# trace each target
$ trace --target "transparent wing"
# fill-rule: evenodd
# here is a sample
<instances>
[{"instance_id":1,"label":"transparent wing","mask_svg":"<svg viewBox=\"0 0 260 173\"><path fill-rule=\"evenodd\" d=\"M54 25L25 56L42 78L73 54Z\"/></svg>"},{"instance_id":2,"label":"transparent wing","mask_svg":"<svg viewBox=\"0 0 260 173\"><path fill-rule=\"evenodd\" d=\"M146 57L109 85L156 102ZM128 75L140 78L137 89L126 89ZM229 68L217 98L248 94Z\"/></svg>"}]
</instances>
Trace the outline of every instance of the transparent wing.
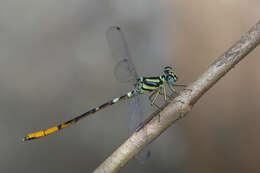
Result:
<instances>
[{"instance_id":1,"label":"transparent wing","mask_svg":"<svg viewBox=\"0 0 260 173\"><path fill-rule=\"evenodd\" d=\"M124 60L119 61L116 65L114 69L114 74L117 80L123 83L135 83L136 81L136 80L134 76L130 70L128 70L129 68L129 64L127 59L122 59Z\"/></svg>"},{"instance_id":2,"label":"transparent wing","mask_svg":"<svg viewBox=\"0 0 260 173\"><path fill-rule=\"evenodd\" d=\"M121 82L132 82L133 85L136 81L138 77L135 67L133 64L132 58L129 51L128 46L122 31L120 27L116 26L112 26L107 30L106 35L109 47L110 47L112 55L115 59L117 63L115 68L114 71L115 77Z\"/></svg>"},{"instance_id":3,"label":"transparent wing","mask_svg":"<svg viewBox=\"0 0 260 173\"><path fill-rule=\"evenodd\" d=\"M141 96L137 96L129 100L133 108L132 108L133 110L132 114L129 118L129 124L128 124L130 131L131 134L136 131L137 128L144 120L143 112L141 102L142 104L141 99L142 99ZM147 147L146 146L136 157L136 158L140 164L144 164L145 160L149 159L151 155L150 149Z\"/></svg>"},{"instance_id":4,"label":"transparent wing","mask_svg":"<svg viewBox=\"0 0 260 173\"><path fill-rule=\"evenodd\" d=\"M116 26L112 26L107 30L106 35L108 43L112 53L112 55L115 59L117 63L114 70L115 77L121 82L130 82L134 85L135 85L138 78L138 75L135 67L133 63L132 58L129 51L128 46L123 33L120 27ZM136 131L136 129L140 123L144 122L144 115L142 109L141 101L141 97L137 96L132 99L129 100L130 103L133 111L128 121L128 126L131 134ZM139 163L143 164L145 160L149 158L151 154L150 150L146 147L144 150L139 153L136 157Z\"/></svg>"}]
</instances>

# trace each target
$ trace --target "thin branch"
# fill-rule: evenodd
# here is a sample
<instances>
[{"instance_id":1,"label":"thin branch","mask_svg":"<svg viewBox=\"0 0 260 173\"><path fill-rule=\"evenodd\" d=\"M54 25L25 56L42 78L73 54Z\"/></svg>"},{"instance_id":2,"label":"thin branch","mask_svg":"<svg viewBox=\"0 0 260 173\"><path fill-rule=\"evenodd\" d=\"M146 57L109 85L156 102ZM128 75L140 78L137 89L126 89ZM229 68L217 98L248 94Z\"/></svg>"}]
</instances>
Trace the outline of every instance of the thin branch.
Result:
<instances>
[{"instance_id":1,"label":"thin branch","mask_svg":"<svg viewBox=\"0 0 260 173\"><path fill-rule=\"evenodd\" d=\"M119 171L122 167L126 165L136 154L150 143L155 139L171 125L178 120L182 118L189 112L190 112L193 106L205 92L209 89L221 78L249 53L260 43L260 19L257 24L254 26L238 41L212 64L209 67L198 79L188 86L185 90L180 93L180 95L170 102L167 106L162 109L162 111L158 111L155 115L161 115L159 116L153 116L150 120L143 128L136 132L130 137L110 156L93 172L98 173L110 173Z\"/></svg>"}]
</instances>

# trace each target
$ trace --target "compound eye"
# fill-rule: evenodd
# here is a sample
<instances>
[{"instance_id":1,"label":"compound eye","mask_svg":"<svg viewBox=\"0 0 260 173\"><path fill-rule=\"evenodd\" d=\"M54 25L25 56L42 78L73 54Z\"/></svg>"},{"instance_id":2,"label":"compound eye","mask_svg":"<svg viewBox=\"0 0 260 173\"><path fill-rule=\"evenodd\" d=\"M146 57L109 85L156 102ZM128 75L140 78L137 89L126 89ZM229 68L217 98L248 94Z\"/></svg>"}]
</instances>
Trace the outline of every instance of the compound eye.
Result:
<instances>
[{"instance_id":1,"label":"compound eye","mask_svg":"<svg viewBox=\"0 0 260 173\"><path fill-rule=\"evenodd\" d=\"M175 81L173 77L171 76L167 76L166 79L167 83L171 84Z\"/></svg>"}]
</instances>

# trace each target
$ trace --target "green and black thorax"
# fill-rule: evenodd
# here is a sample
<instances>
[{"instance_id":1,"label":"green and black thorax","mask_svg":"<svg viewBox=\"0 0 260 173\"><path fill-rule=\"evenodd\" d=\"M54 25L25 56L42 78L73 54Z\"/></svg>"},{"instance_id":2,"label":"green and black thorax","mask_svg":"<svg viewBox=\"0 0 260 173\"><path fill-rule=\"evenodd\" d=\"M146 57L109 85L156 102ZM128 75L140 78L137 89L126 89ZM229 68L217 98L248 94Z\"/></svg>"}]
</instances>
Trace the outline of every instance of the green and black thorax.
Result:
<instances>
[{"instance_id":1,"label":"green and black thorax","mask_svg":"<svg viewBox=\"0 0 260 173\"><path fill-rule=\"evenodd\" d=\"M138 78L135 89L136 93L139 94L149 93L159 89L165 84L171 85L175 82L176 82L178 78L176 74L171 67L168 66L164 68L163 75L155 77L142 77Z\"/></svg>"}]
</instances>

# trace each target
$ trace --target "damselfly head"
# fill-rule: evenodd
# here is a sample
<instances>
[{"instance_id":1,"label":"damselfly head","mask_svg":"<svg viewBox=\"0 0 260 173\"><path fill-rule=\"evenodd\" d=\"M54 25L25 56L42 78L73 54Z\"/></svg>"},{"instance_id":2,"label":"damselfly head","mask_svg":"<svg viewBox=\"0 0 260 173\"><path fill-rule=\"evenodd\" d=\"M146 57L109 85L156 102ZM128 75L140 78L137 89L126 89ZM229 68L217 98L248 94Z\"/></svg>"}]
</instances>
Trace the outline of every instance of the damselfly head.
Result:
<instances>
[{"instance_id":1,"label":"damselfly head","mask_svg":"<svg viewBox=\"0 0 260 173\"><path fill-rule=\"evenodd\" d=\"M166 66L165 68L164 66L164 70L163 73L164 71L164 76L166 81L168 84L172 84L178 80L178 76L176 74L173 70L172 67L168 66Z\"/></svg>"}]
</instances>

